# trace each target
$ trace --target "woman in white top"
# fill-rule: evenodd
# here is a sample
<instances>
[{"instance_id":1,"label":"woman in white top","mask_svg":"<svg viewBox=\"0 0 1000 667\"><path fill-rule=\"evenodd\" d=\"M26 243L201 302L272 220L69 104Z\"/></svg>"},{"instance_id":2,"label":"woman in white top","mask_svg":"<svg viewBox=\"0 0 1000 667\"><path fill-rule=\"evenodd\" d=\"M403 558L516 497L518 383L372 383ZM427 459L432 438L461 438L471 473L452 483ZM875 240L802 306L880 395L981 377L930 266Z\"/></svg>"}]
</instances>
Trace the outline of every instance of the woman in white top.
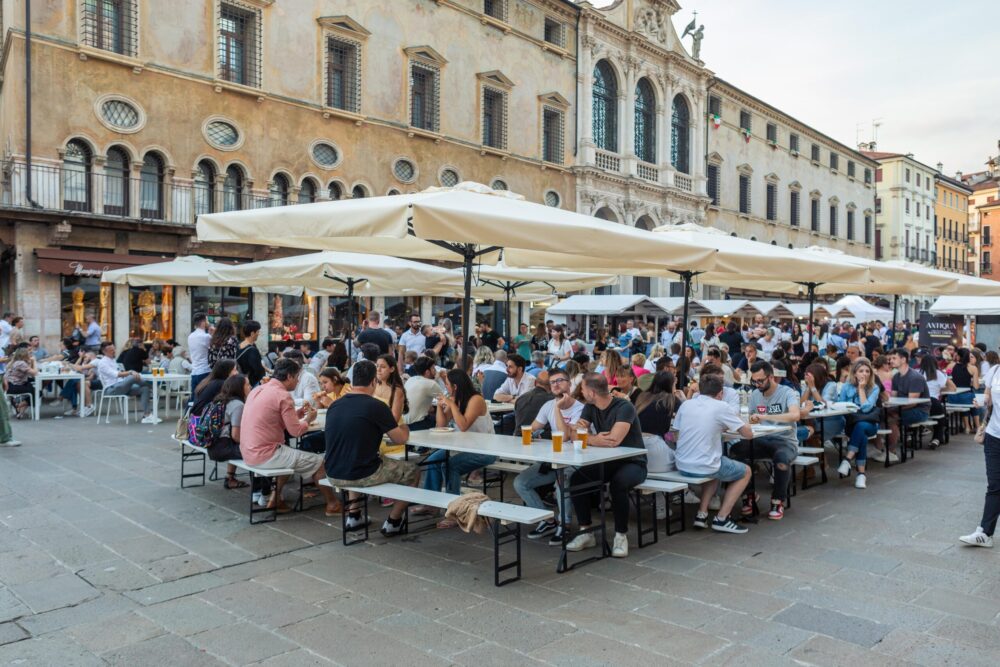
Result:
<instances>
[{"instance_id":1,"label":"woman in white top","mask_svg":"<svg viewBox=\"0 0 1000 667\"><path fill-rule=\"evenodd\" d=\"M986 466L987 487L982 518L979 525L973 533L960 537L960 541L970 546L993 547L993 536L1000 513L1000 372L997 366L993 366L984 379L985 392L984 397L986 405L992 408L985 430L983 446Z\"/></svg>"},{"instance_id":2,"label":"woman in white top","mask_svg":"<svg viewBox=\"0 0 1000 667\"><path fill-rule=\"evenodd\" d=\"M486 346L480 346L476 351L473 360L473 365L472 376L477 378L482 382L482 373L486 370L491 369L495 360L495 356L492 350Z\"/></svg>"},{"instance_id":3,"label":"woman in white top","mask_svg":"<svg viewBox=\"0 0 1000 667\"><path fill-rule=\"evenodd\" d=\"M572 347L569 341L566 339L564 329L562 325L558 325L554 327L552 337L549 341L547 351L550 358L551 366L560 367L572 357Z\"/></svg>"}]
</instances>

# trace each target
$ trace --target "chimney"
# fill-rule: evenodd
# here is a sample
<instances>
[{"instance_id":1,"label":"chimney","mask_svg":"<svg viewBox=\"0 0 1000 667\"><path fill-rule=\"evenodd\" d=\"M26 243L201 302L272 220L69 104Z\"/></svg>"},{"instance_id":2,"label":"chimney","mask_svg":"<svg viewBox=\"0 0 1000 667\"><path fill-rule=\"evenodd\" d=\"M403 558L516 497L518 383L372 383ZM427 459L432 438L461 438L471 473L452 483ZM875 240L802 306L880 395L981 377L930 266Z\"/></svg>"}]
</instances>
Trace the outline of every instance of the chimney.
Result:
<instances>
[{"instance_id":1,"label":"chimney","mask_svg":"<svg viewBox=\"0 0 1000 667\"><path fill-rule=\"evenodd\" d=\"M963 177L963 173L960 169L959 171L956 171L955 176L956 179L961 181Z\"/></svg>"},{"instance_id":2,"label":"chimney","mask_svg":"<svg viewBox=\"0 0 1000 667\"><path fill-rule=\"evenodd\" d=\"M943 164L942 162L938 162L936 166L938 173L943 173Z\"/></svg>"}]
</instances>

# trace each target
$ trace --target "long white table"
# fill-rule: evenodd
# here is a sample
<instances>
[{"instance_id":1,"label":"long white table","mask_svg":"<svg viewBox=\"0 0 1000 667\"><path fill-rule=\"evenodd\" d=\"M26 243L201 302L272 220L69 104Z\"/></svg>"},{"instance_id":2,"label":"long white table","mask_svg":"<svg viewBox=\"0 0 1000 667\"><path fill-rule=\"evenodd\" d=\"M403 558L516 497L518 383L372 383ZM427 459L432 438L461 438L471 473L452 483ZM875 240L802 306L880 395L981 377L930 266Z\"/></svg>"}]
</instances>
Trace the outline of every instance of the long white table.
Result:
<instances>
[{"instance_id":1,"label":"long white table","mask_svg":"<svg viewBox=\"0 0 1000 667\"><path fill-rule=\"evenodd\" d=\"M161 383L170 382L187 382L190 389L191 375L178 373L169 373L159 376L155 376L150 373L141 373L141 379L152 384L152 408L151 415L158 424L162 421L158 416L158 409L159 387ZM169 405L165 407L169 415Z\"/></svg>"},{"instance_id":2,"label":"long white table","mask_svg":"<svg viewBox=\"0 0 1000 667\"><path fill-rule=\"evenodd\" d=\"M523 445L520 437L495 434L465 433L456 430L449 432L420 431L411 433L406 447L425 447L458 453L471 453L530 463L548 463L556 470L556 492L560 494L563 508L576 495L600 493L600 520L593 532L600 532L601 555L587 558L572 565L568 565L568 552L566 546L569 540L568 530L564 530L561 550L556 570L561 573L573 568L609 556L610 552L606 537L605 516L604 463L637 457L646 454L645 448L617 447L613 448L589 446L585 449L578 449L570 442L564 440L561 452L553 452L551 440L535 440L529 445ZM565 473L566 468L601 465L601 480L577 485L567 484ZM448 464L447 454L444 465Z\"/></svg>"},{"instance_id":3,"label":"long white table","mask_svg":"<svg viewBox=\"0 0 1000 667\"><path fill-rule=\"evenodd\" d=\"M930 403L930 398L924 398L896 397L892 397L884 404L890 407L894 407L898 408L907 407L913 407L919 405Z\"/></svg>"},{"instance_id":4,"label":"long white table","mask_svg":"<svg viewBox=\"0 0 1000 667\"><path fill-rule=\"evenodd\" d=\"M776 425L758 424L750 424L753 434L751 439L755 439L769 436L789 431L793 427L789 424ZM728 441L736 439L741 440L745 439L742 435L737 432L723 432L723 438Z\"/></svg>"},{"instance_id":5,"label":"long white table","mask_svg":"<svg viewBox=\"0 0 1000 667\"><path fill-rule=\"evenodd\" d=\"M79 381L78 409L78 415L82 417L85 397L84 384L85 376L77 372L39 372L34 379L34 391L33 416L34 420L40 420L41 394L41 390L43 383L51 381Z\"/></svg>"}]
</instances>

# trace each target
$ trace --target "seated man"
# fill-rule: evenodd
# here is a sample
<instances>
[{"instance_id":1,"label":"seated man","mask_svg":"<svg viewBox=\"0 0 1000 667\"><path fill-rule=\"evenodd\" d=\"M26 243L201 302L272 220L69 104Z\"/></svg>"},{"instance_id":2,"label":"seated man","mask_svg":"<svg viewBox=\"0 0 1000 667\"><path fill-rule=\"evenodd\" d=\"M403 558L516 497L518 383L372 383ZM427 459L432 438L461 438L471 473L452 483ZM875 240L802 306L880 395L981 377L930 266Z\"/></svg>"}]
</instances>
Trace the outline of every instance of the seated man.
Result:
<instances>
[{"instance_id":1,"label":"seated man","mask_svg":"<svg viewBox=\"0 0 1000 667\"><path fill-rule=\"evenodd\" d=\"M577 423L564 429L564 441L570 441L579 427L593 432L588 437L588 447L628 447L644 449L641 425L634 407L629 400L611 395L606 378L602 374L590 373L585 376L581 387L586 404ZM572 475L571 484L575 486L599 480L603 477L609 483L615 530L612 557L626 557L628 553L628 522L630 510L629 493L646 479L646 460L644 455L597 465L585 466ZM581 531L565 548L571 551L579 551L597 546L597 541L591 529L592 494L581 494L572 498ZM561 417L557 415L556 424Z\"/></svg>"},{"instance_id":2,"label":"seated man","mask_svg":"<svg viewBox=\"0 0 1000 667\"><path fill-rule=\"evenodd\" d=\"M535 379L535 383L532 390L521 396L515 403L513 433L519 435L521 426L529 425L536 420L542 407L553 398L550 388L549 379L550 375L548 371L542 371Z\"/></svg>"},{"instance_id":3,"label":"seated man","mask_svg":"<svg viewBox=\"0 0 1000 667\"><path fill-rule=\"evenodd\" d=\"M293 401L299 401L315 405L314 395L321 390L317 376L308 370L308 362L300 350L292 350L285 353L284 358L290 360L294 361L299 365L298 382L291 393Z\"/></svg>"},{"instance_id":4,"label":"seated man","mask_svg":"<svg viewBox=\"0 0 1000 667\"><path fill-rule=\"evenodd\" d=\"M892 351L889 358L892 368L897 371L891 382L892 397L915 398L930 399L930 394L926 379L923 374L909 367L909 352L904 348L897 348ZM930 400L928 402L912 406L888 410L887 417L890 430L888 453L891 462L897 461L895 452L900 436L900 428L916 423L929 420ZM876 449L872 459L884 461L886 454Z\"/></svg>"},{"instance_id":5,"label":"seated man","mask_svg":"<svg viewBox=\"0 0 1000 667\"><path fill-rule=\"evenodd\" d=\"M535 381L535 377L526 373L526 360L517 353L509 355L506 364L507 380L496 390L491 398L494 402L509 403L514 403L521 395L525 394L533 388Z\"/></svg>"},{"instance_id":6,"label":"seated man","mask_svg":"<svg viewBox=\"0 0 1000 667\"><path fill-rule=\"evenodd\" d=\"M325 463L326 475L334 486L366 487L389 483L416 486L419 481L419 470L415 464L381 457L379 453L383 435L387 434L393 444L403 444L409 439L409 428L405 425L398 425L387 405L373 397L375 387L376 365L366 359L355 363L351 390L328 407L325 429L326 446ZM402 528L402 515L408 503L396 501L381 529L383 536L398 535ZM346 524L349 529L362 527L365 521L358 510L349 512ZM352 493L351 498L358 497Z\"/></svg>"},{"instance_id":7,"label":"seated man","mask_svg":"<svg viewBox=\"0 0 1000 667\"><path fill-rule=\"evenodd\" d=\"M411 431L427 430L433 427L435 423L435 416L433 400L443 393L436 379L436 370L434 360L427 356L419 356L412 365L410 376L403 385L409 409L403 418Z\"/></svg>"},{"instance_id":8,"label":"seated man","mask_svg":"<svg viewBox=\"0 0 1000 667\"><path fill-rule=\"evenodd\" d=\"M292 469L295 473L315 482L323 477L323 457L318 454L292 448L284 444L286 431L293 437L303 436L316 416L316 411L308 402L296 411L290 391L295 389L301 369L298 363L290 359L280 359L275 364L271 380L254 388L247 397L241 422L240 450L245 463L263 469ZM287 477L277 478L276 492L267 507L282 513L291 511L283 502L282 493ZM326 501L326 515L331 516L340 512L340 506L331 489L320 487Z\"/></svg>"},{"instance_id":9,"label":"seated man","mask_svg":"<svg viewBox=\"0 0 1000 667\"><path fill-rule=\"evenodd\" d=\"M774 376L772 365L765 361L756 361L750 368L750 381L754 388L749 399L750 424L790 425L789 430L780 433L741 442L730 449L730 453L733 458L747 459L752 458L769 458L773 465L773 486L768 519L782 520L791 478L791 465L798 453L798 444L795 425L800 418L799 392L779 383ZM744 515L752 514L755 498L747 498L742 511Z\"/></svg>"},{"instance_id":10,"label":"seated man","mask_svg":"<svg viewBox=\"0 0 1000 667\"><path fill-rule=\"evenodd\" d=\"M677 446L675 454L677 468L684 475L691 477L711 477L713 481L703 484L699 509L693 524L697 528L707 528L709 503L721 481L729 483L719 510L712 524L712 530L740 534L748 532L746 528L735 523L731 518L733 507L751 479L751 469L747 465L730 459L722 454L722 434L728 431L737 432L744 438L752 438L752 430L723 399L724 392L723 375L714 371L715 365L705 365L713 371L701 373L699 384L700 393L680 405L674 423L678 430Z\"/></svg>"},{"instance_id":11,"label":"seated man","mask_svg":"<svg viewBox=\"0 0 1000 667\"><path fill-rule=\"evenodd\" d=\"M576 423L580 418L585 405L573 397L570 390L570 377L564 369L554 369L548 372L548 381L555 396L542 405L531 425L532 432L537 432L547 428L554 432L565 432L566 428ZM514 481L514 487L526 506L544 510L544 505L537 491L539 487L551 485L556 481L556 471L548 464L534 463L529 468L518 474ZM539 539L551 534L550 545L561 545L563 529L569 522L568 508L563 509L561 494L555 493L559 511L560 520L542 521L528 534L528 539ZM576 469L572 468L564 471L564 475L571 475Z\"/></svg>"},{"instance_id":12,"label":"seated man","mask_svg":"<svg viewBox=\"0 0 1000 667\"><path fill-rule=\"evenodd\" d=\"M526 372L536 378L545 368L545 353L537 350L531 353L531 364L526 368Z\"/></svg>"},{"instance_id":13,"label":"seated man","mask_svg":"<svg viewBox=\"0 0 1000 667\"><path fill-rule=\"evenodd\" d=\"M102 384L104 396L126 395L139 397L140 406L144 415L142 424L153 424L158 422L152 417L151 410L150 397L151 385L142 379L139 371L119 371L115 356L115 345L111 342L105 342L100 345L101 356L96 363L98 378Z\"/></svg>"}]
</instances>

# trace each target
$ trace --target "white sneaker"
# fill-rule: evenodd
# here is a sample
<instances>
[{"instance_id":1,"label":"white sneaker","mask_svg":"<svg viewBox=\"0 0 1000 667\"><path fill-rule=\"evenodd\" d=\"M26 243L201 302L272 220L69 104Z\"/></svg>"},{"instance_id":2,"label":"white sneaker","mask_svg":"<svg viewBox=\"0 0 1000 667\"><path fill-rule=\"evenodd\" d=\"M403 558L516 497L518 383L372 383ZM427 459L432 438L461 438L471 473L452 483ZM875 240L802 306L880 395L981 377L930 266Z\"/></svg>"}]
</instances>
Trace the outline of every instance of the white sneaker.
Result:
<instances>
[{"instance_id":1,"label":"white sneaker","mask_svg":"<svg viewBox=\"0 0 1000 667\"><path fill-rule=\"evenodd\" d=\"M382 535L387 537L402 534L404 525L401 520L398 525L394 525L386 518L380 531ZM363 525L362 521L361 519L357 520L358 525ZM370 523L370 517L367 522Z\"/></svg>"},{"instance_id":2,"label":"white sneaker","mask_svg":"<svg viewBox=\"0 0 1000 667\"><path fill-rule=\"evenodd\" d=\"M22 442L12 439L2 443L0 443L0 447L16 447L21 446Z\"/></svg>"},{"instance_id":3,"label":"white sneaker","mask_svg":"<svg viewBox=\"0 0 1000 667\"><path fill-rule=\"evenodd\" d=\"M666 499L662 493L656 493L655 496L656 520L663 520L667 518L668 514Z\"/></svg>"},{"instance_id":4,"label":"white sneaker","mask_svg":"<svg viewBox=\"0 0 1000 667\"><path fill-rule=\"evenodd\" d=\"M623 558L628 556L628 541L627 534L621 533L616 533L614 539L612 550L612 557L619 558Z\"/></svg>"},{"instance_id":5,"label":"white sneaker","mask_svg":"<svg viewBox=\"0 0 1000 667\"><path fill-rule=\"evenodd\" d=\"M683 504L700 504L700 500L699 497L689 490L686 490L684 496Z\"/></svg>"},{"instance_id":6,"label":"white sneaker","mask_svg":"<svg viewBox=\"0 0 1000 667\"><path fill-rule=\"evenodd\" d=\"M78 409L71 407L70 408L66 410L63 412L63 416L71 416L76 414Z\"/></svg>"},{"instance_id":7,"label":"white sneaker","mask_svg":"<svg viewBox=\"0 0 1000 667\"><path fill-rule=\"evenodd\" d=\"M144 424L155 424L160 421L154 417L150 414L142 418L141 423Z\"/></svg>"},{"instance_id":8,"label":"white sneaker","mask_svg":"<svg viewBox=\"0 0 1000 667\"><path fill-rule=\"evenodd\" d=\"M858 473L854 484L855 488L860 489L866 489L866 477L865 473Z\"/></svg>"},{"instance_id":9,"label":"white sneaker","mask_svg":"<svg viewBox=\"0 0 1000 667\"><path fill-rule=\"evenodd\" d=\"M255 504L260 505L261 503L261 498L262 494L258 491L259 492L253 492L252 497L252 503Z\"/></svg>"},{"instance_id":10,"label":"white sneaker","mask_svg":"<svg viewBox=\"0 0 1000 667\"><path fill-rule=\"evenodd\" d=\"M898 455L894 452L889 452L888 455L890 464L891 463L896 463L900 462L900 459Z\"/></svg>"},{"instance_id":11,"label":"white sneaker","mask_svg":"<svg viewBox=\"0 0 1000 667\"><path fill-rule=\"evenodd\" d=\"M837 448L833 441L828 439L823 442L823 448L828 449L836 451Z\"/></svg>"},{"instance_id":12,"label":"white sneaker","mask_svg":"<svg viewBox=\"0 0 1000 667\"><path fill-rule=\"evenodd\" d=\"M885 462L886 458L886 453L884 449L874 448L870 448L868 455L868 460L879 462Z\"/></svg>"},{"instance_id":13,"label":"white sneaker","mask_svg":"<svg viewBox=\"0 0 1000 667\"><path fill-rule=\"evenodd\" d=\"M266 507L270 502L270 498L272 494L265 494L261 493L258 501L258 506L262 507Z\"/></svg>"},{"instance_id":14,"label":"white sneaker","mask_svg":"<svg viewBox=\"0 0 1000 667\"><path fill-rule=\"evenodd\" d=\"M969 535L959 537L960 541L967 545L971 546L984 547L989 548L993 546L993 538L984 533L982 527L977 527L975 532Z\"/></svg>"},{"instance_id":15,"label":"white sneaker","mask_svg":"<svg viewBox=\"0 0 1000 667\"><path fill-rule=\"evenodd\" d=\"M709 502L708 508L711 510L716 511L720 509L721 505L721 499L716 495L714 495Z\"/></svg>"},{"instance_id":16,"label":"white sneaker","mask_svg":"<svg viewBox=\"0 0 1000 667\"><path fill-rule=\"evenodd\" d=\"M838 468L838 474L843 477L849 476L851 468L850 461L845 458L840 464Z\"/></svg>"},{"instance_id":17,"label":"white sneaker","mask_svg":"<svg viewBox=\"0 0 1000 667\"><path fill-rule=\"evenodd\" d=\"M88 406L84 406L82 417L87 417L93 414L96 408L93 404Z\"/></svg>"},{"instance_id":18,"label":"white sneaker","mask_svg":"<svg viewBox=\"0 0 1000 667\"><path fill-rule=\"evenodd\" d=\"M565 546L568 551L583 551L581 550L597 547L597 540L591 532L579 534Z\"/></svg>"}]
</instances>

